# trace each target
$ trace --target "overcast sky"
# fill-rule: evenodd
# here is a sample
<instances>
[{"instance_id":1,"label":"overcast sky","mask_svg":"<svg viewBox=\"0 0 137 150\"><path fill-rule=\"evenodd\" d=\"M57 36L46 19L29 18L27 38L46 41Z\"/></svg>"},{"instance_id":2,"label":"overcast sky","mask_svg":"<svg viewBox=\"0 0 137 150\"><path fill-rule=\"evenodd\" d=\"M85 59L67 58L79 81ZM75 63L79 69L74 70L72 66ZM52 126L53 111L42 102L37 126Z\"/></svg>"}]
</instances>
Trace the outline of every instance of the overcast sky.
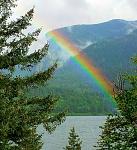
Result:
<instances>
[{"instance_id":1,"label":"overcast sky","mask_svg":"<svg viewBox=\"0 0 137 150\"><path fill-rule=\"evenodd\" d=\"M46 30L57 28L64 26L68 26L76 24L90 24L102 22L114 19L136 20L137 20L137 0L19 0L18 3L18 7L16 13L16 14L21 15L27 10L28 10L34 6L35 6L35 12L34 23L36 27L41 27L41 26Z\"/></svg>"}]
</instances>

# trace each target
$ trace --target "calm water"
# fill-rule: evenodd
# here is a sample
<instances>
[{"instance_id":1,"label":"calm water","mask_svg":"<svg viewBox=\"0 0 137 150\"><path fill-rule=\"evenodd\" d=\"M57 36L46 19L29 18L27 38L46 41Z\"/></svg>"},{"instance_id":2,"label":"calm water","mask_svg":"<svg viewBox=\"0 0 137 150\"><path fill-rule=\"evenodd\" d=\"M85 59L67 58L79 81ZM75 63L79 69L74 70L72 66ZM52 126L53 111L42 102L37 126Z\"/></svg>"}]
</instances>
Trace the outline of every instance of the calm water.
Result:
<instances>
[{"instance_id":1,"label":"calm water","mask_svg":"<svg viewBox=\"0 0 137 150\"><path fill-rule=\"evenodd\" d=\"M68 136L70 128L75 127L76 131L79 135L83 142L82 145L82 150L94 150L93 145L95 145L97 141L98 137L101 132L99 126L102 126L105 121L106 117L102 116L73 116L71 117L67 117L66 121L56 129L54 133L50 135L46 132L44 130L41 125L38 129L39 134L40 133L44 132L43 139L44 145L42 150L63 150L63 146L64 148L67 143L68 137Z\"/></svg>"}]
</instances>

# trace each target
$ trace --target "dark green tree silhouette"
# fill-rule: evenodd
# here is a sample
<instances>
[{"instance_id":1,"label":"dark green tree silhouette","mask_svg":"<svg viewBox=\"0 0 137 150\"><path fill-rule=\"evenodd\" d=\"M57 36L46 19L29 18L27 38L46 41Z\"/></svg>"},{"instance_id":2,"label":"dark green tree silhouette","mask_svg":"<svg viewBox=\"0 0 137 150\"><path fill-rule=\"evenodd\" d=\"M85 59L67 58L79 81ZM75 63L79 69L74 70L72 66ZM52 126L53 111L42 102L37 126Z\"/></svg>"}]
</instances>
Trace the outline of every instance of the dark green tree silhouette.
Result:
<instances>
[{"instance_id":1,"label":"dark green tree silhouette","mask_svg":"<svg viewBox=\"0 0 137 150\"><path fill-rule=\"evenodd\" d=\"M33 17L34 10L32 9L23 16L18 19L11 21L12 12L12 8L16 6L15 4L16 0L0 0L0 149L3 150L37 150L41 149L42 145L40 140L42 135L38 135L36 131L38 125L43 124L44 128L50 133L55 130L56 126L60 125L64 121L65 117L65 113L63 112L56 114L52 113L54 109L55 105L58 100L58 98L50 94L46 97L36 97L28 98L24 92L31 87L36 87L40 85L45 84L52 76L57 66L56 63L43 72L35 73L30 76L23 77L19 76L15 76L14 73L18 67L19 68L25 70L30 70L37 65L43 57L47 54L49 45L47 44L42 48L30 54L28 53L30 47L34 41L37 41L37 38L41 30L39 29L31 33L24 34L24 30L26 29L31 25L31 21Z\"/></svg>"},{"instance_id":2,"label":"dark green tree silhouette","mask_svg":"<svg viewBox=\"0 0 137 150\"><path fill-rule=\"evenodd\" d=\"M118 85L115 85L115 94L116 92L115 98L119 111L116 115L112 115L108 116L108 117L105 124L102 128L103 131L97 146L94 146L99 150L114 150L118 149L123 150L128 150L132 149L133 150L137 149L137 73L136 71L131 75L128 74L121 77L119 79ZM134 63L136 63L137 65L137 57L133 58Z\"/></svg>"},{"instance_id":3,"label":"dark green tree silhouette","mask_svg":"<svg viewBox=\"0 0 137 150\"><path fill-rule=\"evenodd\" d=\"M74 126L70 131L68 139L68 146L67 146L63 149L68 150L81 150L81 146L82 142L77 134L76 134Z\"/></svg>"}]
</instances>

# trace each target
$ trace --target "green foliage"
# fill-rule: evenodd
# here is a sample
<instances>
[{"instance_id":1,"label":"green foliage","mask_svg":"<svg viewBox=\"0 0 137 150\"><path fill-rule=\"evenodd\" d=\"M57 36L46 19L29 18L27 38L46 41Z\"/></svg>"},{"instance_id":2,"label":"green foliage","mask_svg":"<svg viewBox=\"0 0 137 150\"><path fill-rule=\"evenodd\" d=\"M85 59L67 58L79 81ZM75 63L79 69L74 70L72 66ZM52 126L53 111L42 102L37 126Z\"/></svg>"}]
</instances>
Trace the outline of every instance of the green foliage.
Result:
<instances>
[{"instance_id":1,"label":"green foliage","mask_svg":"<svg viewBox=\"0 0 137 150\"><path fill-rule=\"evenodd\" d=\"M65 107L69 109L69 113L74 115L74 114L97 115L106 115L109 113L113 113L115 110L114 106L109 98L101 93L101 89L97 87L97 86L89 75L88 76L84 70L75 62L72 56L62 67L58 68L55 74L55 78L48 83L48 90L52 89L53 92L62 97L57 109L60 110ZM106 30L111 30L107 32L103 31L106 34L110 34L110 31L114 31L117 38L113 36L109 36L106 40L101 33L102 40L96 42L83 50L84 54L88 56L88 58L92 60L93 64L102 71L105 76L111 81L115 82L116 77L119 72L125 72L130 73L134 67L128 60L136 53L137 49L137 31L135 30L131 33L127 35L121 33L119 27L119 23L124 24L120 21L117 25L112 20L112 26L106 26ZM81 25L81 28L76 26L73 33L67 33L65 32L65 36L72 39L71 40L78 45L80 44L75 42L75 40L78 39L78 41L85 41L84 38L90 41L94 34L85 35L92 30L92 24L89 28L86 26ZM31 94L43 95L46 94L47 87L40 87L40 89L35 89L31 90ZM104 26L100 24L95 26L95 28L101 27L100 31L96 30L96 34L98 31L100 34L103 29L105 31ZM60 51L60 49L56 50L56 47L54 48L55 42L50 46L54 46L50 50ZM64 34L64 29L58 29L58 31ZM120 28L126 33L127 29L123 27ZM128 25L125 22L124 25ZM90 36L88 38L85 36ZM44 67L46 65L43 65L43 69ZM68 31L66 28L65 31Z\"/></svg>"},{"instance_id":2,"label":"green foliage","mask_svg":"<svg viewBox=\"0 0 137 150\"><path fill-rule=\"evenodd\" d=\"M82 142L77 134L76 134L74 126L70 131L68 141L68 146L65 146L67 147L63 149L67 150L81 150L81 146Z\"/></svg>"},{"instance_id":3,"label":"green foliage","mask_svg":"<svg viewBox=\"0 0 137 150\"><path fill-rule=\"evenodd\" d=\"M133 150L137 149L137 76L136 74L137 72L136 72L132 74L134 75L124 75L123 78L120 78L118 87L116 84L116 94L115 99L117 103L119 111L119 113L115 115L109 116L108 117L105 124L102 128L103 129L101 137L98 143L97 149L102 150L113 150L117 149L124 150ZM125 84L129 85L127 87L129 88L124 87ZM137 58L137 57L133 59L136 60Z\"/></svg>"},{"instance_id":4,"label":"green foliage","mask_svg":"<svg viewBox=\"0 0 137 150\"><path fill-rule=\"evenodd\" d=\"M60 101L59 101L55 110L57 112L62 110L62 108L66 108L67 109L69 114L72 115L76 114L76 115L80 114L84 115L104 115L114 111L113 105L108 101L110 100L102 96L97 93L91 92L89 88L84 88L84 86L82 92L81 89L77 88L74 90L64 90L59 87L59 85L48 85L48 87L47 88L42 86L43 87L35 88L31 88L28 94L31 98L32 95L38 96L46 96L49 90L50 92L52 88L52 92L57 95L60 95Z\"/></svg>"},{"instance_id":5,"label":"green foliage","mask_svg":"<svg viewBox=\"0 0 137 150\"><path fill-rule=\"evenodd\" d=\"M23 91L28 91L30 87L36 87L46 83L51 77L57 67L56 63L45 71L37 73L27 77L15 76L13 75L18 67L24 70L30 70L47 54L49 45L47 44L42 48L28 55L29 48L34 41L37 41L37 38L41 30L39 29L31 33L25 34L22 32L26 29L31 25L31 21L33 17L34 10L32 9L25 14L25 15L14 21L11 22L12 8L16 6L15 3L16 0L1 0L0 3L0 149L3 150L38 150L42 148L41 135L36 134L36 128L42 123L46 130L51 133L59 125L64 121L65 117L65 113L63 112L55 114L52 113L58 100L58 98L50 94L45 97L38 97L34 96L30 98L25 95Z\"/></svg>"},{"instance_id":6,"label":"green foliage","mask_svg":"<svg viewBox=\"0 0 137 150\"><path fill-rule=\"evenodd\" d=\"M70 115L106 115L111 112L114 112L114 108L112 102L107 97L102 95L97 92L94 92L93 87L92 87L86 83L85 84L81 83L81 79L80 81L79 78L72 83L70 84L66 78L69 77L65 74L62 74L62 76L60 76L60 78L55 75L55 79L49 81L47 87L43 86L36 88L35 87L30 89L29 93L26 93L31 97L32 95L39 96L46 96L48 92L51 92L55 94L60 96L60 100L58 103L55 111L57 112L62 110L62 108L64 108L68 109L69 116ZM74 81L75 80L71 78L69 78L71 82L72 82L71 79ZM56 80L57 78L61 80ZM64 76L65 78L62 77ZM81 85L80 87L78 86Z\"/></svg>"}]
</instances>

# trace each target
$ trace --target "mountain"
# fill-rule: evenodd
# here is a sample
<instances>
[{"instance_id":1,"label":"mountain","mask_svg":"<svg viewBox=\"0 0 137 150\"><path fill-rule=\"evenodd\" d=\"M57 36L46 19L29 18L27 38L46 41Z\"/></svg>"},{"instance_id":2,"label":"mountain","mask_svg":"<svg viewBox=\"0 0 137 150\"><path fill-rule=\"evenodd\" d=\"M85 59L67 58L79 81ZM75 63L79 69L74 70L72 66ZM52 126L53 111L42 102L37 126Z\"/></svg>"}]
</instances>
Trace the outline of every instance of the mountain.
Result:
<instances>
[{"instance_id":1,"label":"mountain","mask_svg":"<svg viewBox=\"0 0 137 150\"><path fill-rule=\"evenodd\" d=\"M137 28L137 21L128 21L117 19L98 24L80 25L76 25L62 28L54 30L60 33L66 37L76 46L80 49L84 49L90 45L104 39L110 39L124 36L130 33ZM51 55L50 55L53 60L55 60L57 59L64 62L70 57L56 42L49 37L48 38L48 33L47 35L47 39L49 39L50 46L49 50Z\"/></svg>"},{"instance_id":2,"label":"mountain","mask_svg":"<svg viewBox=\"0 0 137 150\"><path fill-rule=\"evenodd\" d=\"M101 41L88 47L84 50L85 55L86 55L94 62L96 67L101 69L106 76L110 79L113 80L115 76L116 77L119 72L129 72L131 68L130 69L131 63L130 58L135 55L137 54L137 30L134 30L133 32L125 36L124 37Z\"/></svg>"},{"instance_id":3,"label":"mountain","mask_svg":"<svg viewBox=\"0 0 137 150\"><path fill-rule=\"evenodd\" d=\"M67 28L59 29L62 34L67 34L65 35L71 39L74 43L78 43L78 41L94 40L94 42L87 47L82 50L85 55L93 62L96 67L100 69L107 78L112 81L116 80L118 74L122 72L130 72L135 67L130 64L130 59L133 55L137 54L137 31L135 27L137 22L129 22L121 20L112 20L112 21L104 23L97 25L81 25L75 26L68 30ZM37 95L37 94L42 96L45 95L50 91L60 96L61 96L61 100L56 110L57 111L63 108L68 108L71 114L77 114L81 113L84 114L95 115L104 114L115 111L111 101L102 93L100 89L95 83L89 75L81 68L79 64L75 62L73 57L70 57L64 64L62 67L58 68L56 72L53 80L48 83L48 88L44 87L40 87L39 89L32 89L30 94ZM66 32L71 32L71 35ZM93 33L96 34L92 37Z\"/></svg>"}]
</instances>

